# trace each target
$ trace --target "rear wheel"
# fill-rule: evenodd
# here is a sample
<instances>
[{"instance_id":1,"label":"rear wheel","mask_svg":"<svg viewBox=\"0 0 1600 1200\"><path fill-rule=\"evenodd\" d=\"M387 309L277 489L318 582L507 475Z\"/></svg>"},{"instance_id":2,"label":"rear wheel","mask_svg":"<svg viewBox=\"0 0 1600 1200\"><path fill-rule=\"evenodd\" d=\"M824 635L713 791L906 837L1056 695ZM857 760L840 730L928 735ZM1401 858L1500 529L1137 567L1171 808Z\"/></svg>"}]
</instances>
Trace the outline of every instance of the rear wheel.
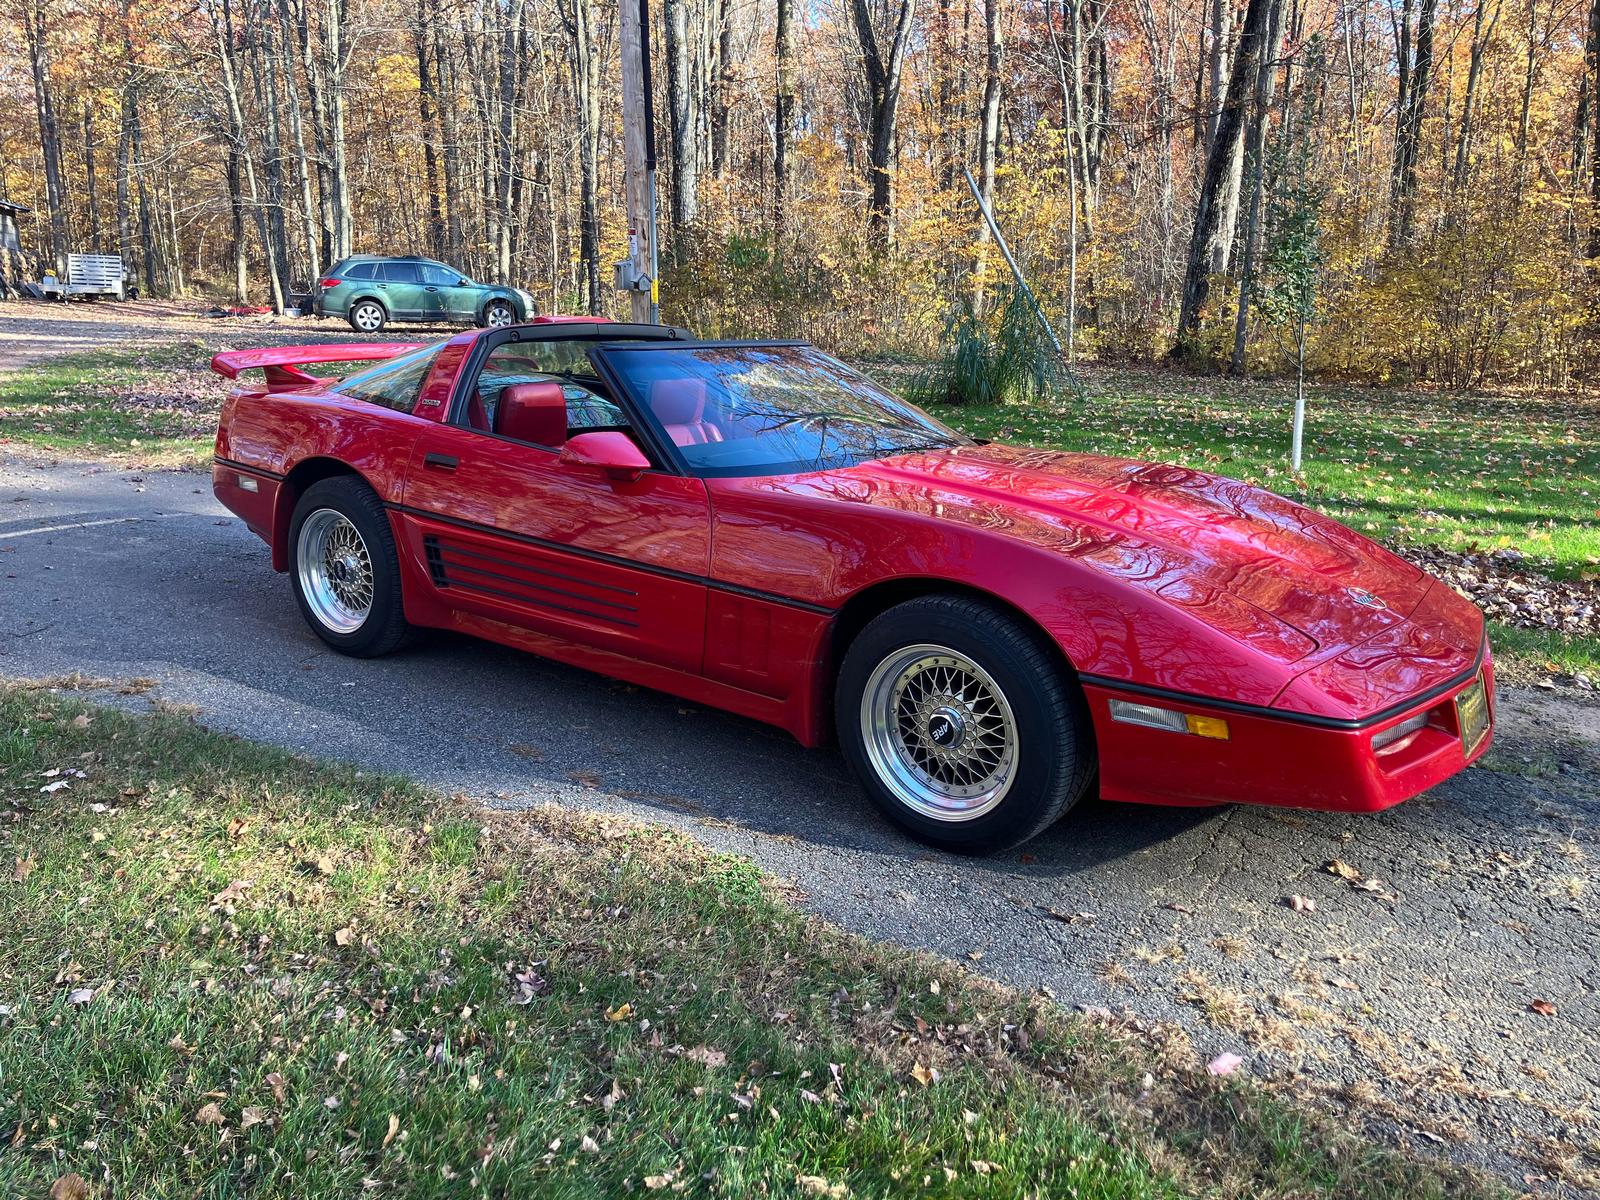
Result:
<instances>
[{"instance_id":1,"label":"rear wheel","mask_svg":"<svg viewBox=\"0 0 1600 1200\"><path fill-rule=\"evenodd\" d=\"M487 305L484 311L484 323L487 328L502 328L515 323L516 315L514 309L508 302L501 300L494 300Z\"/></svg>"},{"instance_id":2,"label":"rear wheel","mask_svg":"<svg viewBox=\"0 0 1600 1200\"><path fill-rule=\"evenodd\" d=\"M387 313L380 304L372 300L362 300L355 303L350 309L348 320L354 330L364 333L375 333L381 331L387 322Z\"/></svg>"},{"instance_id":3,"label":"rear wheel","mask_svg":"<svg viewBox=\"0 0 1600 1200\"><path fill-rule=\"evenodd\" d=\"M289 542L293 557L292 575L296 599L305 620L324 642L339 652L358 657L375 657L394 650L407 640L410 630L403 611L398 557L387 514L377 496L365 482L352 476L340 476L312 484L298 502L290 525Z\"/></svg>"},{"instance_id":4,"label":"rear wheel","mask_svg":"<svg viewBox=\"0 0 1600 1200\"><path fill-rule=\"evenodd\" d=\"M837 682L836 719L844 753L873 801L889 818L919 838L955 851L980 853L1003 849L1032 837L1062 816L1088 790L1096 763L1089 718L1081 690L1064 671L1041 634L995 606L961 596L929 596L898 605L877 617L855 638L845 656Z\"/></svg>"}]
</instances>

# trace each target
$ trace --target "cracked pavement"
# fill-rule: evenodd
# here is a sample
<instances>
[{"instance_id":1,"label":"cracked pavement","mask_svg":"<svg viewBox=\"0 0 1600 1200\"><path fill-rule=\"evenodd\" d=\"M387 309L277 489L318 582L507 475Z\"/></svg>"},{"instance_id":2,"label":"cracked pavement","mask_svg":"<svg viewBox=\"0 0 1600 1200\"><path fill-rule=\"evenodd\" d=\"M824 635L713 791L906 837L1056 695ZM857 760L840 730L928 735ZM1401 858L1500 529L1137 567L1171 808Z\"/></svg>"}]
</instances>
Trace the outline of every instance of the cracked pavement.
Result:
<instances>
[{"instance_id":1,"label":"cracked pavement","mask_svg":"<svg viewBox=\"0 0 1600 1200\"><path fill-rule=\"evenodd\" d=\"M348 660L328 652L299 619L286 577L271 572L266 547L215 503L206 474L137 472L88 463L0 463L0 677L154 677L160 701L194 705L210 727L399 773L500 806L559 802L669 824L791 880L810 909L856 932L945 954L996 978L1077 1004L1181 1025L1203 1058L1228 1049L1244 1056L1248 1073L1301 1087L1382 1137L1499 1171L1516 1187L1569 1196L1600 1187L1600 949L1595 916L1600 800L1600 705L1555 692L1504 690L1496 746L1481 766L1383 815L1357 816L1250 808L1177 810L1088 802L1022 849L988 859L961 859L914 844L876 816L833 751L808 752L777 730L466 638L438 635L383 661ZM1327 869L1335 860L1358 874L1349 880ZM1298 912L1289 896L1316 902Z\"/></svg>"}]
</instances>

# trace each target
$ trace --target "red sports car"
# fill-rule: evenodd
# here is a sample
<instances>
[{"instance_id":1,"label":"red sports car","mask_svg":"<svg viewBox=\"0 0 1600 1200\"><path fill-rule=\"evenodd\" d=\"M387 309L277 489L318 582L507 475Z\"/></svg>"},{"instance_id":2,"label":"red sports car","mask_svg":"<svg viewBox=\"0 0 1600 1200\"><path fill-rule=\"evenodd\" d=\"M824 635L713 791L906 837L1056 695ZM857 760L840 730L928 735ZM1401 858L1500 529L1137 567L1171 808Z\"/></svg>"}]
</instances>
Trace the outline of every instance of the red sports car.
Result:
<instances>
[{"instance_id":1,"label":"red sports car","mask_svg":"<svg viewBox=\"0 0 1600 1200\"><path fill-rule=\"evenodd\" d=\"M1200 805L1240 802L1352 811L1381 810L1441 782L1484 753L1491 736L1494 676L1481 613L1442 583L1333 521L1255 487L1180 467L981 443L951 430L803 342L705 342L675 328L555 319L458 335L438 345L333 345L224 352L212 364L226 377L264 367L265 383L240 384L225 401L216 444L215 494L270 545L312 630L339 652L368 657L397 649L417 627L451 628L778 725L813 747L835 733L866 791L887 815L918 836L956 850L991 851L1036 835L1092 790L1111 800ZM336 381L301 371L307 364L378 359L379 365Z\"/></svg>"}]
</instances>

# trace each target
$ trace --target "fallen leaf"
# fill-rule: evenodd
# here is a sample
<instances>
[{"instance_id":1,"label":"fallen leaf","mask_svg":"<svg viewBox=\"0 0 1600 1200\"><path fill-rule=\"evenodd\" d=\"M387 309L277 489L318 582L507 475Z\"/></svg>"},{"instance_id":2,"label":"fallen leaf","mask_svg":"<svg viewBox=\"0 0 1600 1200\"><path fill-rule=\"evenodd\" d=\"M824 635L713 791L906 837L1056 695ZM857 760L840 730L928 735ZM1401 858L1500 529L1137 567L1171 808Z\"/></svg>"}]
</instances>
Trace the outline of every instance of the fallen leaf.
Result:
<instances>
[{"instance_id":1,"label":"fallen leaf","mask_svg":"<svg viewBox=\"0 0 1600 1200\"><path fill-rule=\"evenodd\" d=\"M1224 1077L1232 1074L1242 1065L1243 1060L1239 1055L1229 1052L1225 1052L1212 1059L1207 1065L1207 1070L1210 1075L1218 1077Z\"/></svg>"},{"instance_id":2,"label":"fallen leaf","mask_svg":"<svg viewBox=\"0 0 1600 1200\"><path fill-rule=\"evenodd\" d=\"M659 1190L669 1187L672 1182L672 1176L668 1174L646 1176L643 1181L646 1188L652 1190Z\"/></svg>"},{"instance_id":3,"label":"fallen leaf","mask_svg":"<svg viewBox=\"0 0 1600 1200\"><path fill-rule=\"evenodd\" d=\"M204 1105L195 1113L194 1120L197 1124L208 1126L219 1126L225 1124L225 1118L220 1107L214 1100Z\"/></svg>"},{"instance_id":4,"label":"fallen leaf","mask_svg":"<svg viewBox=\"0 0 1600 1200\"><path fill-rule=\"evenodd\" d=\"M970 1165L975 1173L986 1176L991 1174L999 1169L996 1164L983 1160L976 1160L971 1160Z\"/></svg>"},{"instance_id":5,"label":"fallen leaf","mask_svg":"<svg viewBox=\"0 0 1600 1200\"><path fill-rule=\"evenodd\" d=\"M808 1175L798 1175L796 1179L797 1186L804 1194L826 1197L830 1200L842 1200L850 1194L848 1186L843 1183L831 1183L823 1177Z\"/></svg>"},{"instance_id":6,"label":"fallen leaf","mask_svg":"<svg viewBox=\"0 0 1600 1200\"><path fill-rule=\"evenodd\" d=\"M264 1081L271 1090L277 1103L283 1103L286 1097L287 1086L285 1078L279 1073L274 1071L265 1076Z\"/></svg>"},{"instance_id":7,"label":"fallen leaf","mask_svg":"<svg viewBox=\"0 0 1600 1200\"><path fill-rule=\"evenodd\" d=\"M252 885L252 881L240 879L234 879L212 898L212 906L220 906L236 902L244 898L245 893Z\"/></svg>"},{"instance_id":8,"label":"fallen leaf","mask_svg":"<svg viewBox=\"0 0 1600 1200\"><path fill-rule=\"evenodd\" d=\"M50 1200L86 1200L89 1195L89 1187L84 1178L76 1173L68 1173L57 1178L52 1185L48 1194Z\"/></svg>"},{"instance_id":9,"label":"fallen leaf","mask_svg":"<svg viewBox=\"0 0 1600 1200\"><path fill-rule=\"evenodd\" d=\"M697 1046L685 1052L685 1058L711 1068L723 1067L728 1059L725 1052L704 1046Z\"/></svg>"},{"instance_id":10,"label":"fallen leaf","mask_svg":"<svg viewBox=\"0 0 1600 1200\"><path fill-rule=\"evenodd\" d=\"M347 926L341 928L334 933L333 938L336 945L342 947L349 947L354 941L356 935L351 927Z\"/></svg>"},{"instance_id":11,"label":"fallen leaf","mask_svg":"<svg viewBox=\"0 0 1600 1200\"><path fill-rule=\"evenodd\" d=\"M94 998L95 994L94 989L81 987L71 991L67 998L67 1003L71 1005L82 1005L90 1003Z\"/></svg>"},{"instance_id":12,"label":"fallen leaf","mask_svg":"<svg viewBox=\"0 0 1600 1200\"><path fill-rule=\"evenodd\" d=\"M914 1079L924 1086L929 1086L939 1080L939 1074L937 1070L926 1066L918 1060L914 1065L911 1073Z\"/></svg>"},{"instance_id":13,"label":"fallen leaf","mask_svg":"<svg viewBox=\"0 0 1600 1200\"><path fill-rule=\"evenodd\" d=\"M1325 871L1349 882L1354 883L1362 880L1362 873L1352 866L1338 859L1334 859L1327 862L1324 866Z\"/></svg>"},{"instance_id":14,"label":"fallen leaf","mask_svg":"<svg viewBox=\"0 0 1600 1200\"><path fill-rule=\"evenodd\" d=\"M597 1153L599 1150L599 1145L591 1135L584 1134L580 1141L580 1149L589 1153Z\"/></svg>"},{"instance_id":15,"label":"fallen leaf","mask_svg":"<svg viewBox=\"0 0 1600 1200\"><path fill-rule=\"evenodd\" d=\"M74 727L82 729L90 726L92 719L86 714L80 714L75 717L71 723Z\"/></svg>"},{"instance_id":16,"label":"fallen leaf","mask_svg":"<svg viewBox=\"0 0 1600 1200\"><path fill-rule=\"evenodd\" d=\"M1546 1016L1554 1016L1559 1011L1557 1005L1545 999L1536 999L1528 1004L1529 1010L1539 1015Z\"/></svg>"},{"instance_id":17,"label":"fallen leaf","mask_svg":"<svg viewBox=\"0 0 1600 1200\"><path fill-rule=\"evenodd\" d=\"M387 1148L393 1141L397 1135L400 1127L400 1122L398 1116L394 1114L389 1114L387 1122L387 1130L379 1148Z\"/></svg>"},{"instance_id":18,"label":"fallen leaf","mask_svg":"<svg viewBox=\"0 0 1600 1200\"><path fill-rule=\"evenodd\" d=\"M625 1002L614 1008L608 1008L605 1013L606 1020L614 1023L626 1020L631 1016L633 1011L630 1003Z\"/></svg>"},{"instance_id":19,"label":"fallen leaf","mask_svg":"<svg viewBox=\"0 0 1600 1200\"><path fill-rule=\"evenodd\" d=\"M36 857L31 853L16 857L11 879L18 883L24 882L33 872L37 865Z\"/></svg>"},{"instance_id":20,"label":"fallen leaf","mask_svg":"<svg viewBox=\"0 0 1600 1200\"><path fill-rule=\"evenodd\" d=\"M1298 894L1293 894L1286 898L1287 905L1295 911L1304 913L1315 912L1317 908L1317 900Z\"/></svg>"},{"instance_id":21,"label":"fallen leaf","mask_svg":"<svg viewBox=\"0 0 1600 1200\"><path fill-rule=\"evenodd\" d=\"M267 1122L268 1118L266 1110L258 1106L247 1106L241 1110L240 1127L241 1131L246 1130L255 1125Z\"/></svg>"}]
</instances>

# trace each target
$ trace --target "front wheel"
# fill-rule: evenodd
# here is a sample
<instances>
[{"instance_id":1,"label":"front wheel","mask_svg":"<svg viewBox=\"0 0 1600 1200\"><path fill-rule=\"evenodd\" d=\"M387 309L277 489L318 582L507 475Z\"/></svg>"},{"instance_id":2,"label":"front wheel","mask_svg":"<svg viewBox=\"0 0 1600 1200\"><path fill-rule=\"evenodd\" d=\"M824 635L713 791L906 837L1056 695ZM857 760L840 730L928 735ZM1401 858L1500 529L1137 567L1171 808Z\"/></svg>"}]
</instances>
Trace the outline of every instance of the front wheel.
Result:
<instances>
[{"instance_id":1,"label":"front wheel","mask_svg":"<svg viewBox=\"0 0 1600 1200\"><path fill-rule=\"evenodd\" d=\"M305 620L324 642L339 652L357 657L375 657L394 650L407 640L411 629L404 617L398 557L389 520L380 500L365 482L352 476L338 476L311 485L297 503L289 531L295 597Z\"/></svg>"},{"instance_id":2,"label":"front wheel","mask_svg":"<svg viewBox=\"0 0 1600 1200\"><path fill-rule=\"evenodd\" d=\"M490 301L484 311L484 325L489 328L502 328L512 325L516 319L515 311L508 302L501 300Z\"/></svg>"},{"instance_id":3,"label":"front wheel","mask_svg":"<svg viewBox=\"0 0 1600 1200\"><path fill-rule=\"evenodd\" d=\"M378 302L370 300L361 300L351 307L348 318L350 324L356 331L364 333L376 333L382 330L388 320L387 313Z\"/></svg>"},{"instance_id":4,"label":"front wheel","mask_svg":"<svg viewBox=\"0 0 1600 1200\"><path fill-rule=\"evenodd\" d=\"M874 619L852 642L841 666L836 691L836 719L843 752L874 803L891 819L918 838L958 852L987 853L1018 844L1052 824L1085 794L1094 775L1095 755L1088 710L1081 691L1040 633L995 606L962 596L927 596L895 606Z\"/></svg>"}]
</instances>

